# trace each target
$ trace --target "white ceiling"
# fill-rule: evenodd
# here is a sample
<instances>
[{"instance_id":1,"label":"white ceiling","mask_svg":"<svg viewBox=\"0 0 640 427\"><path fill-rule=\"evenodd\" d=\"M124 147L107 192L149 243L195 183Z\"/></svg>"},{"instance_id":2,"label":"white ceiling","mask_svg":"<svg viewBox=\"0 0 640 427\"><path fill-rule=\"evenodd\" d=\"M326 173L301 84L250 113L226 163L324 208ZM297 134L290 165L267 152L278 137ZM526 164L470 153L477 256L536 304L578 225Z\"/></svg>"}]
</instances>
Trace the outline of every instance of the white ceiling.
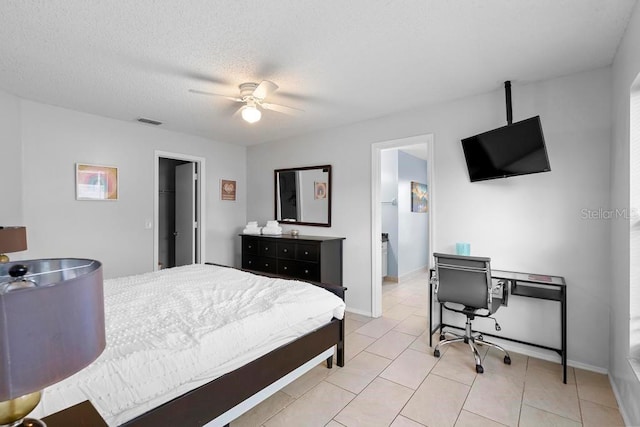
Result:
<instances>
[{"instance_id":1,"label":"white ceiling","mask_svg":"<svg viewBox=\"0 0 640 427\"><path fill-rule=\"evenodd\" d=\"M520 84L610 65L636 0L215 0L46 0L1 0L0 5L0 89L27 99L129 121L143 116L164 122L164 128L244 145L250 145L362 121L447 100L500 89L505 79ZM251 126L232 114L239 106L228 100L189 93L189 88L238 96L237 84L264 79L275 81L281 88L267 100L305 110L304 115L293 117L266 110L261 121Z\"/></svg>"}]
</instances>

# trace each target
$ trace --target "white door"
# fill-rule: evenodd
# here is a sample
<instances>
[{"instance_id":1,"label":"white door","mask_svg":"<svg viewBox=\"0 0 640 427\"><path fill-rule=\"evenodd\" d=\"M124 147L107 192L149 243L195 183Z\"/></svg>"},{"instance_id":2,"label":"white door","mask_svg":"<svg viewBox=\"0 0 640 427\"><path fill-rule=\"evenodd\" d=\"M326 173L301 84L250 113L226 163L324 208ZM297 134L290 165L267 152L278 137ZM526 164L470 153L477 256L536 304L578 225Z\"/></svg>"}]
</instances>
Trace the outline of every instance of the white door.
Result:
<instances>
[{"instance_id":1,"label":"white door","mask_svg":"<svg viewBox=\"0 0 640 427\"><path fill-rule=\"evenodd\" d=\"M181 165L175 167L175 188L176 192L175 203L175 266L194 264L196 261L195 244L196 226L197 228L195 207L196 203L195 197L196 191L196 176L195 163L192 162Z\"/></svg>"}]
</instances>

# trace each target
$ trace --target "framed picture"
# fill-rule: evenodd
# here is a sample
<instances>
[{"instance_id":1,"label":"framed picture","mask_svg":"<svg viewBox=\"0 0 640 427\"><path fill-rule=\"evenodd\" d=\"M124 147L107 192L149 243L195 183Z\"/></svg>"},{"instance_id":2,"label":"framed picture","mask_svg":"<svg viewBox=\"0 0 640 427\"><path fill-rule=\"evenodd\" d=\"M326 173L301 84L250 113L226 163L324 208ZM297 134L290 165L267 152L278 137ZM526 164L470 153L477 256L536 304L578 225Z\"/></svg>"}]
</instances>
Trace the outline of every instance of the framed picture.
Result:
<instances>
[{"instance_id":1,"label":"framed picture","mask_svg":"<svg viewBox=\"0 0 640 427\"><path fill-rule=\"evenodd\" d=\"M223 200L236 201L236 181L232 180L224 180L224 178L221 182L221 199Z\"/></svg>"},{"instance_id":2,"label":"framed picture","mask_svg":"<svg viewBox=\"0 0 640 427\"><path fill-rule=\"evenodd\" d=\"M428 212L428 198L427 185L415 182L411 182L411 212L424 213Z\"/></svg>"},{"instance_id":3,"label":"framed picture","mask_svg":"<svg viewBox=\"0 0 640 427\"><path fill-rule=\"evenodd\" d=\"M118 168L116 167L95 165L76 163L76 200L106 200L110 201L118 199Z\"/></svg>"},{"instance_id":4,"label":"framed picture","mask_svg":"<svg viewBox=\"0 0 640 427\"><path fill-rule=\"evenodd\" d=\"M325 182L314 182L314 199L326 199L327 195L327 183Z\"/></svg>"}]
</instances>

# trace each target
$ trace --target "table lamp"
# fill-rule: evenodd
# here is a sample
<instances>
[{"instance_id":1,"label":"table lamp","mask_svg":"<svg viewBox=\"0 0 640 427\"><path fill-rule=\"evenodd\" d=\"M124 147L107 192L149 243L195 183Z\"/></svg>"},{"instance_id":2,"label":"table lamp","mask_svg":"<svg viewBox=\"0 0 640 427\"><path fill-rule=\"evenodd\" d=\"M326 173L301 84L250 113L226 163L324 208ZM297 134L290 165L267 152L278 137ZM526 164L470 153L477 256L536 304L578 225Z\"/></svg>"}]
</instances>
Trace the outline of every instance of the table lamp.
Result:
<instances>
[{"instance_id":1,"label":"table lamp","mask_svg":"<svg viewBox=\"0 0 640 427\"><path fill-rule=\"evenodd\" d=\"M0 263L4 263L9 262L9 257L5 254L15 252L27 250L26 227L0 227Z\"/></svg>"},{"instance_id":2,"label":"table lamp","mask_svg":"<svg viewBox=\"0 0 640 427\"><path fill-rule=\"evenodd\" d=\"M102 269L101 262L86 259L40 259L0 264L0 425L21 426L45 426L40 420L25 418L39 403L42 389L58 382L85 368L99 356L105 347L104 308Z\"/></svg>"}]
</instances>

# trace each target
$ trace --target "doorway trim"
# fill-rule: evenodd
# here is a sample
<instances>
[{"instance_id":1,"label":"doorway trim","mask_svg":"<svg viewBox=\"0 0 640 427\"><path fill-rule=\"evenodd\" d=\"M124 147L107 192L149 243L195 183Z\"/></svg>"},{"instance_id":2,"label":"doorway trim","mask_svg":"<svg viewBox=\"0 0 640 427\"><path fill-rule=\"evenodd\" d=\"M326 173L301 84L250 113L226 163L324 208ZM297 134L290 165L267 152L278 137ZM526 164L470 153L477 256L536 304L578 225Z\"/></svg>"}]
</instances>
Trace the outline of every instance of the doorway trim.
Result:
<instances>
[{"instance_id":1,"label":"doorway trim","mask_svg":"<svg viewBox=\"0 0 640 427\"><path fill-rule=\"evenodd\" d=\"M381 263L382 251L380 242L382 229L381 220L382 201L381 196L381 151L388 149L397 149L419 144L427 144L427 183L429 194L428 254L429 258L428 267L431 268L433 263L433 243L435 239L435 218L433 206L435 205L436 194L435 190L434 142L433 134L424 134L410 137L373 143L371 151L371 198L372 202L371 211L372 215L371 222L371 267L371 313L372 317L380 317L382 313L382 288Z\"/></svg>"},{"instance_id":2,"label":"doorway trim","mask_svg":"<svg viewBox=\"0 0 640 427\"><path fill-rule=\"evenodd\" d=\"M197 164L197 172L198 176L196 189L197 193L196 211L198 220L198 225L196 234L197 240L196 246L197 252L196 263L203 263L205 258L205 241L204 236L206 212L206 206L203 202L204 200L206 182L205 167L205 158L193 155L156 150L154 153L154 217L153 225L154 237L154 259L153 270L158 271L159 247L159 242L158 238L159 230L159 158L165 158L193 162Z\"/></svg>"}]
</instances>

